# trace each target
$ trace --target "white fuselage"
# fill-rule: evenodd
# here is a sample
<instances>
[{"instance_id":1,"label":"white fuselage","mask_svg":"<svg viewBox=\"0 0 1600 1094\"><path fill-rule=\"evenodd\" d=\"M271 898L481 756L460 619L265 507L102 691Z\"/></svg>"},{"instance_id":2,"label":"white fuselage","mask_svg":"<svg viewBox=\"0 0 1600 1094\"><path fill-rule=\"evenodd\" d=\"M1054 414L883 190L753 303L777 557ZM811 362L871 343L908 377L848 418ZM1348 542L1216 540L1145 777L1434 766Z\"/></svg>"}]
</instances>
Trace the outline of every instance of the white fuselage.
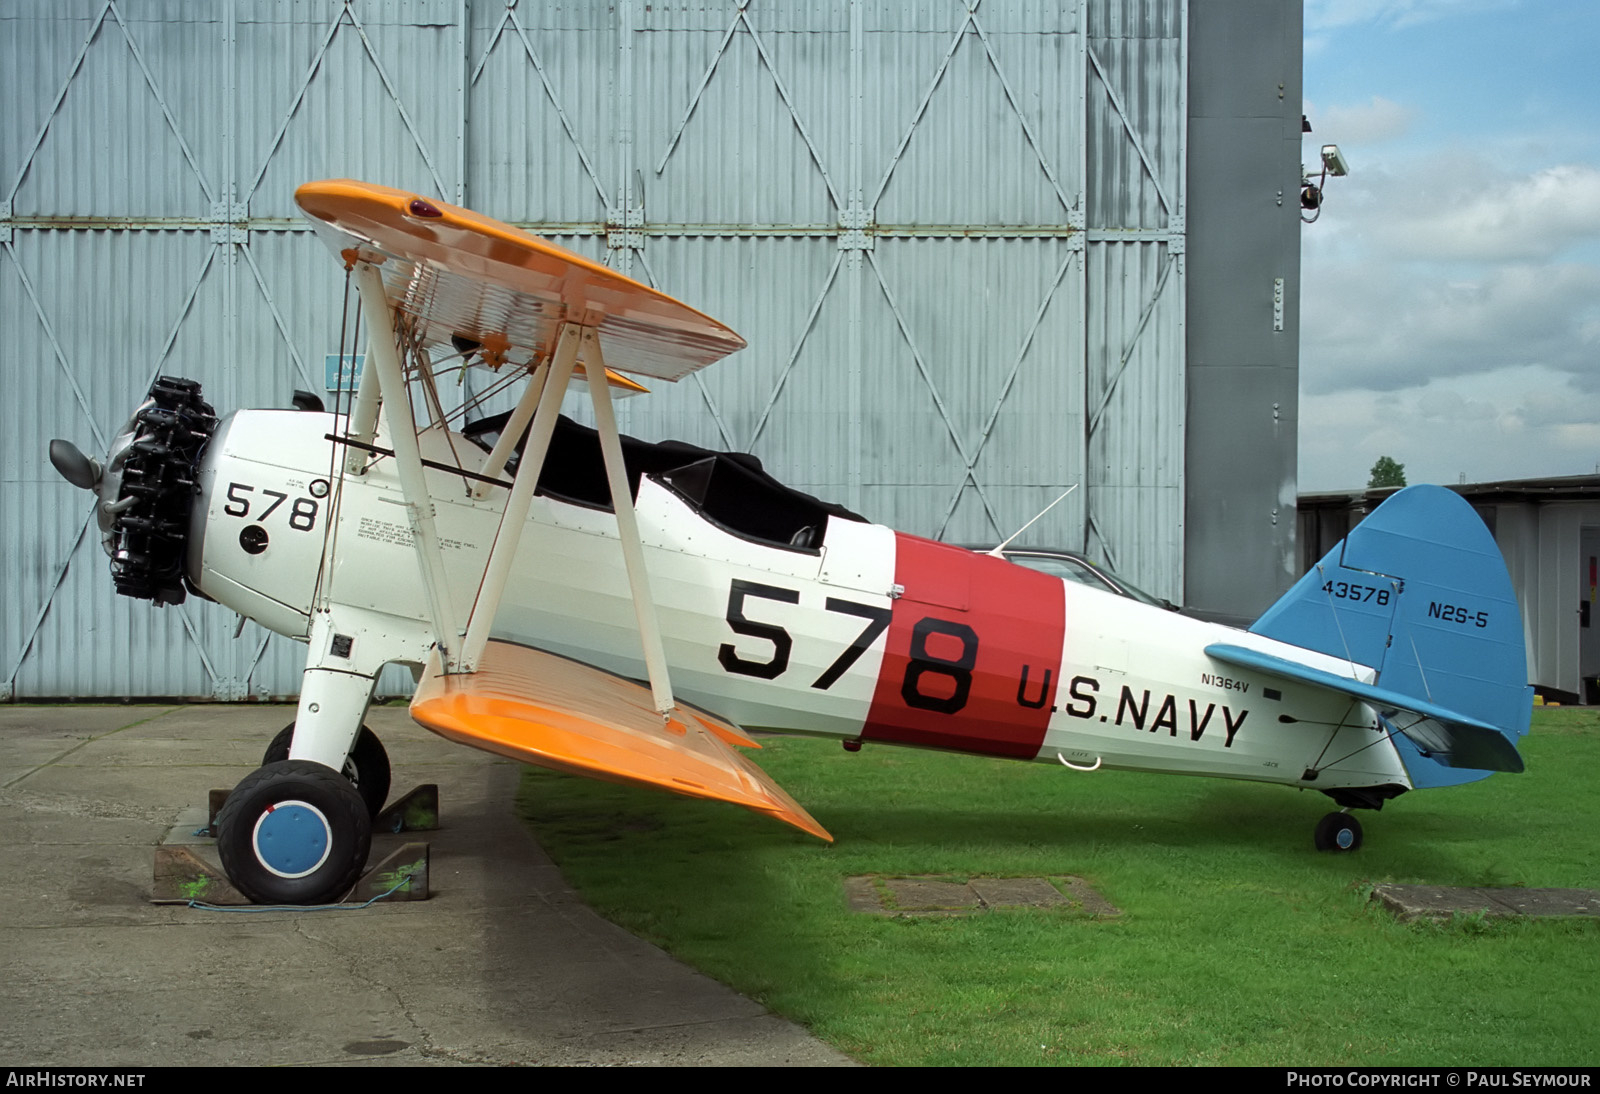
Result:
<instances>
[{"instance_id":1,"label":"white fuselage","mask_svg":"<svg viewBox=\"0 0 1600 1094\"><path fill-rule=\"evenodd\" d=\"M830 517L818 548L798 548L752 540L710 522L680 493L647 476L640 479L636 511L674 693L746 727L942 747L1051 762L1250 779L1323 789L1411 784L1398 754L1365 708L1334 692L1221 665L1202 651L1222 639L1367 681L1370 669L902 534L878 525ZM326 412L244 411L223 420L205 456L190 543L189 575L207 596L283 635L307 639L313 606L331 606L358 621L359 663L421 662L431 616L394 459L377 458L360 474L339 475L344 451L325 438L343 424ZM536 496L492 633L638 679L645 668L614 515L608 511ZM504 511L506 490L476 500L463 476L427 469L453 609L463 619L472 605ZM434 428L419 434L424 459L476 471L486 454L466 438Z\"/></svg>"}]
</instances>

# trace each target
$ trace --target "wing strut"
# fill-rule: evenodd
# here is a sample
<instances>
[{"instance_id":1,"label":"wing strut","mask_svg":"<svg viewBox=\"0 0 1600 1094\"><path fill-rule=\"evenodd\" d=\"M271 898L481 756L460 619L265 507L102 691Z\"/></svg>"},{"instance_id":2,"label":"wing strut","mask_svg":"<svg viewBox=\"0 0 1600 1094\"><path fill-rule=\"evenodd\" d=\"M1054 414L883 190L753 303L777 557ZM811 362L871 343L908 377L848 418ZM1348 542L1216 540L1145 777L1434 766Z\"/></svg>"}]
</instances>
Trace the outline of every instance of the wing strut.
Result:
<instances>
[{"instance_id":1,"label":"wing strut","mask_svg":"<svg viewBox=\"0 0 1600 1094\"><path fill-rule=\"evenodd\" d=\"M517 409L521 413L533 388L539 389L532 425L473 607L458 666L459 671L475 672L489 637L489 631L506 586L527 520L531 502L557 421L560 405L577 360L582 328L570 323L563 325L551 363L540 370L544 377L534 376L530 381L530 389ZM516 437L509 428L506 435Z\"/></svg>"},{"instance_id":2,"label":"wing strut","mask_svg":"<svg viewBox=\"0 0 1600 1094\"><path fill-rule=\"evenodd\" d=\"M588 383L615 513L638 626L656 710L664 715L673 710L674 703L659 626L650 592L638 526L628 481L597 331L591 326L583 330L583 347Z\"/></svg>"},{"instance_id":3,"label":"wing strut","mask_svg":"<svg viewBox=\"0 0 1600 1094\"><path fill-rule=\"evenodd\" d=\"M530 377L528 386L501 432L491 453L479 472L488 478L497 478L501 473L535 413L550 373L548 363L536 370ZM491 485L487 483L479 483L473 490L474 498L481 499L486 496Z\"/></svg>"},{"instance_id":4,"label":"wing strut","mask_svg":"<svg viewBox=\"0 0 1600 1094\"><path fill-rule=\"evenodd\" d=\"M446 578L442 554L434 519L436 509L428 490L410 400L397 345L398 330L385 296L382 277L374 265L358 261L355 274L365 318L371 330L370 350L382 409L396 456L396 467L422 571L436 638L443 661L452 661L450 651L458 648L460 636Z\"/></svg>"},{"instance_id":5,"label":"wing strut","mask_svg":"<svg viewBox=\"0 0 1600 1094\"><path fill-rule=\"evenodd\" d=\"M352 439L370 445L375 439L379 410L378 379L374 371L363 368L349 415L347 433ZM351 474L363 474L371 459L371 454L356 446L350 446L345 453L345 470ZM366 295L358 293L364 301Z\"/></svg>"},{"instance_id":6,"label":"wing strut","mask_svg":"<svg viewBox=\"0 0 1600 1094\"><path fill-rule=\"evenodd\" d=\"M547 375L534 377L489 459L488 468L502 467L529 413L533 418L527 441L471 613L456 670L475 672L490 636L490 627L509 578L564 393L580 356L583 360L621 543L654 705L663 716L675 707L658 621L650 592L640 537L612 403L609 382L595 324L564 323Z\"/></svg>"}]
</instances>

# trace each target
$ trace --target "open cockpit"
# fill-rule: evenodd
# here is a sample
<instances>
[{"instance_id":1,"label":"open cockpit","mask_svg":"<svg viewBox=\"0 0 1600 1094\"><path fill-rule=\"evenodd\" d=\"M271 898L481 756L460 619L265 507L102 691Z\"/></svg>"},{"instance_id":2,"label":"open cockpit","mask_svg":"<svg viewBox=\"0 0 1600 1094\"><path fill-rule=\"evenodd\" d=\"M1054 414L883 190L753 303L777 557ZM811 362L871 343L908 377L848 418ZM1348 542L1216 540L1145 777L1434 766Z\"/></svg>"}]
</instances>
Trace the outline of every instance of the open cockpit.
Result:
<instances>
[{"instance_id":1,"label":"open cockpit","mask_svg":"<svg viewBox=\"0 0 1600 1094\"><path fill-rule=\"evenodd\" d=\"M641 475L649 475L677 494L696 512L725 531L762 544L815 553L820 548L829 516L863 523L866 519L836 504L828 503L784 485L765 471L759 459L749 453L719 452L680 441L645 442L622 434L620 440L631 495L637 499ZM537 494L568 503L610 511L612 507L597 431L563 415L558 419L536 489ZM466 424L462 434L487 451L491 450L511 415L503 413ZM514 473L523 448L520 441L506 468Z\"/></svg>"}]
</instances>

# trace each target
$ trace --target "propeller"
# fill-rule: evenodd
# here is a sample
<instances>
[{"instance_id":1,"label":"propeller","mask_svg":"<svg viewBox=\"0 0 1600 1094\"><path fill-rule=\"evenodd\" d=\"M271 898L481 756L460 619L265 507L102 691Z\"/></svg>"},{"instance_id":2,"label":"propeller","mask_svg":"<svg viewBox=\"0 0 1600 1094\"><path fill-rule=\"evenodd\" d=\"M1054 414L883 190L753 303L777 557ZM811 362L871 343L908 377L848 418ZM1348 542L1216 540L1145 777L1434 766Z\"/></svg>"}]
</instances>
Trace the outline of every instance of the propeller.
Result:
<instances>
[{"instance_id":1,"label":"propeller","mask_svg":"<svg viewBox=\"0 0 1600 1094\"><path fill-rule=\"evenodd\" d=\"M53 439L49 446L49 459L57 471L71 484L82 489L93 491L97 488L102 475L102 465L97 461L87 456L73 444L67 440Z\"/></svg>"}]
</instances>

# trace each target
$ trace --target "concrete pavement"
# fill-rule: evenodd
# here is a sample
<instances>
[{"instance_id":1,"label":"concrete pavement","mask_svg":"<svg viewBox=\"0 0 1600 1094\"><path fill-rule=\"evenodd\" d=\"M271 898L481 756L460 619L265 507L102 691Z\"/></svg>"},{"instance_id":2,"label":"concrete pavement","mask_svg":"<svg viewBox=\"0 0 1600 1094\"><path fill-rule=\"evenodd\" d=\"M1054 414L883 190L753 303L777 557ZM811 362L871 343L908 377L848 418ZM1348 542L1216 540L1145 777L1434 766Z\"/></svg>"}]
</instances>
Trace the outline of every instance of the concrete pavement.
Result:
<instances>
[{"instance_id":1,"label":"concrete pavement","mask_svg":"<svg viewBox=\"0 0 1600 1094\"><path fill-rule=\"evenodd\" d=\"M420 835L432 844L432 899L349 912L214 912L149 904L153 852L181 813L203 803L209 787L230 787L257 765L266 741L294 716L292 707L248 705L0 706L0 720L0 967L0 1064L85 1066L363 1064L844 1065L852 1062L796 1027L599 918L579 901L511 812L519 766L437 739L410 721L403 707L376 708L367 720L391 753L397 794L426 781L440 785L442 829Z\"/></svg>"}]
</instances>

